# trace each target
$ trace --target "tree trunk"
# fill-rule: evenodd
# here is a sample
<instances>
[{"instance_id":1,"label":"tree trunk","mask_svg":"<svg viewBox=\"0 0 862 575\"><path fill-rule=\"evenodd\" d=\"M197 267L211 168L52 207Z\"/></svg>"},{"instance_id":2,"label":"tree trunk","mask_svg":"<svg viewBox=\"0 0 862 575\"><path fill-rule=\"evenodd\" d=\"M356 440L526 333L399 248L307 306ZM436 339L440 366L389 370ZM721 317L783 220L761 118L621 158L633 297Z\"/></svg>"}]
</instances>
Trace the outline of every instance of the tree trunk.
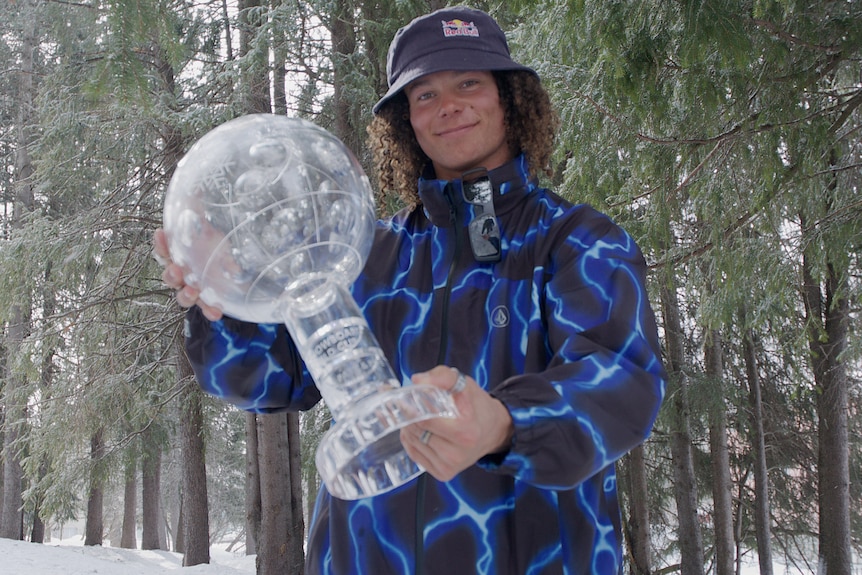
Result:
<instances>
[{"instance_id":1,"label":"tree trunk","mask_svg":"<svg viewBox=\"0 0 862 575\"><path fill-rule=\"evenodd\" d=\"M344 79L348 66L348 58L354 54L356 49L356 41L352 3L345 0L336 0L331 20L330 28L332 39L333 83L334 133L352 150L358 150L361 142L351 120L351 104L344 92Z\"/></svg>"},{"instance_id":2,"label":"tree trunk","mask_svg":"<svg viewBox=\"0 0 862 575\"><path fill-rule=\"evenodd\" d=\"M190 566L210 563L208 500L203 432L204 428L201 393L194 379L194 374L185 352L181 325L180 323L175 338L175 361L178 383L181 388L179 400L182 479L179 494L179 511L174 540L176 551L184 553L183 566ZM177 128L169 125L164 127L165 137L164 155L166 164L173 170L183 156L183 135ZM156 64L165 92L173 96L177 93L174 68L158 44L154 51L156 55Z\"/></svg>"},{"instance_id":3,"label":"tree trunk","mask_svg":"<svg viewBox=\"0 0 862 575\"><path fill-rule=\"evenodd\" d=\"M674 277L669 273L660 292L667 350L668 384L668 395L672 410L670 434L675 496L678 518L678 538L681 558L680 575L704 575L703 563L704 553L697 506L698 499L691 443L688 385L683 369L684 363L684 341Z\"/></svg>"},{"instance_id":4,"label":"tree trunk","mask_svg":"<svg viewBox=\"0 0 862 575\"><path fill-rule=\"evenodd\" d=\"M233 33L231 26L232 21L229 10L228 4L228 0L221 0L221 7L222 19L221 23L224 28L226 60L229 61L233 61L234 57L232 41Z\"/></svg>"},{"instance_id":5,"label":"tree trunk","mask_svg":"<svg viewBox=\"0 0 862 575\"><path fill-rule=\"evenodd\" d=\"M136 474L137 470L136 461L130 457L126 464L124 488L123 518L120 547L127 549L137 549L136 528L137 485L136 478Z\"/></svg>"},{"instance_id":6,"label":"tree trunk","mask_svg":"<svg viewBox=\"0 0 862 575\"><path fill-rule=\"evenodd\" d=\"M13 186L15 193L12 218L12 227L17 229L22 226L25 215L33 210L34 202L33 177L34 167L28 152L34 139L31 125L34 94L34 71L35 53L38 48L36 40L36 17L26 18L22 34L20 60L17 66L17 88L15 130L15 148ZM23 406L14 396L16 389L25 384L20 376L12 372L12 361L7 361L2 391L2 410L4 418L4 436L2 456L4 462L2 480L2 501L0 505L0 537L23 540L23 470L21 464L21 457L17 443L27 415ZM9 318L5 348L7 357L15 357L29 330L30 322L30 302L28 298L24 298L7 313ZM21 7L22 13L29 12L30 1L24 0Z\"/></svg>"},{"instance_id":7,"label":"tree trunk","mask_svg":"<svg viewBox=\"0 0 862 575\"><path fill-rule=\"evenodd\" d=\"M650 575L651 571L650 544L649 501L645 456L645 449L643 445L639 445L628 453L620 466L624 483L627 489L628 517L625 534L631 557L631 573L635 575Z\"/></svg>"},{"instance_id":8,"label":"tree trunk","mask_svg":"<svg viewBox=\"0 0 862 575\"><path fill-rule=\"evenodd\" d=\"M243 89L246 111L250 113L268 113L272 112L270 97L269 67L267 59L267 50L258 48L257 56L251 59L249 66L243 70ZM247 56L252 50L252 45L257 41L257 35L263 33L262 21L261 0L240 0L238 6L239 12L238 25L240 32L240 50L241 56Z\"/></svg>"},{"instance_id":9,"label":"tree trunk","mask_svg":"<svg viewBox=\"0 0 862 575\"><path fill-rule=\"evenodd\" d=\"M286 40L284 27L278 26L274 26L272 30L273 72L273 88L272 107L275 114L288 115L287 90L286 86L287 84L286 61L288 57L285 46ZM272 8L276 8L283 0L270 0L270 4Z\"/></svg>"},{"instance_id":10,"label":"tree trunk","mask_svg":"<svg viewBox=\"0 0 862 575\"><path fill-rule=\"evenodd\" d=\"M760 380L755 351L756 347L753 331L747 329L743 342L743 350L751 407L751 420L750 424L754 457L755 509L755 534L760 571L760 575L772 575L773 571L771 548L771 531L770 522L771 508L769 494L768 466L766 456L766 448Z\"/></svg>"},{"instance_id":11,"label":"tree trunk","mask_svg":"<svg viewBox=\"0 0 862 575\"><path fill-rule=\"evenodd\" d=\"M34 511L33 523L31 532L30 541L32 543L44 543L45 533L45 525L41 515L41 506L37 505Z\"/></svg>"},{"instance_id":12,"label":"tree trunk","mask_svg":"<svg viewBox=\"0 0 862 575\"><path fill-rule=\"evenodd\" d=\"M292 517L290 495L290 472L288 464L287 415L281 414L259 415L260 428L259 434L260 480L261 506L263 510L257 558L257 575L280 575L286 573L299 573L300 566L290 564L289 541L289 533L292 523Z\"/></svg>"},{"instance_id":13,"label":"tree trunk","mask_svg":"<svg viewBox=\"0 0 862 575\"><path fill-rule=\"evenodd\" d=\"M57 370L54 361L56 350L47 345L42 357L41 380L41 390L44 400L48 401L51 397L54 376ZM30 539L31 543L44 543L45 537L45 522L42 516L44 499L44 490L38 486L34 499L33 522ZM45 266L44 278L45 282L42 288L43 317L52 317L56 311L56 295L51 284L51 276L52 264L49 260ZM43 456L40 461L37 482L40 486L48 474L49 470L47 459Z\"/></svg>"},{"instance_id":14,"label":"tree trunk","mask_svg":"<svg viewBox=\"0 0 862 575\"><path fill-rule=\"evenodd\" d=\"M306 485L308 496L306 503L305 515L310 521L314 514L317 496L321 487L321 479L319 474L316 470L306 475ZM307 532L304 537L307 538Z\"/></svg>"},{"instance_id":15,"label":"tree trunk","mask_svg":"<svg viewBox=\"0 0 862 575\"><path fill-rule=\"evenodd\" d=\"M144 446L142 460L142 540L141 549L146 550L161 549L159 533L161 528L160 496L161 449L156 440L152 437L153 433L148 429L144 435Z\"/></svg>"},{"instance_id":16,"label":"tree trunk","mask_svg":"<svg viewBox=\"0 0 862 575\"><path fill-rule=\"evenodd\" d=\"M176 535L173 549L175 553L185 554L185 535L183 527L184 521L184 506L182 489L179 495L179 509L177 515L176 532L175 530Z\"/></svg>"},{"instance_id":17,"label":"tree trunk","mask_svg":"<svg viewBox=\"0 0 862 575\"><path fill-rule=\"evenodd\" d=\"M9 375L3 386L3 414L4 422L3 447L3 501L0 507L0 538L24 540L23 490L24 476L17 444L19 433L18 429L24 418L24 410L14 398L14 390L20 384L17 376ZM14 325L10 325L7 341L10 349L17 349L24 336L19 334L24 328L17 320Z\"/></svg>"},{"instance_id":18,"label":"tree trunk","mask_svg":"<svg viewBox=\"0 0 862 575\"><path fill-rule=\"evenodd\" d=\"M164 504L162 500L164 498L159 496L158 505L158 515L159 519L158 523L157 532L159 543L159 549L165 550L169 550L168 541L168 536L171 530L167 515L165 513Z\"/></svg>"},{"instance_id":19,"label":"tree trunk","mask_svg":"<svg viewBox=\"0 0 862 575\"><path fill-rule=\"evenodd\" d=\"M104 478L102 461L104 456L103 430L99 430L91 437L91 458L92 464L90 474L90 483L87 501L87 510L84 546L102 545L104 528L103 516Z\"/></svg>"},{"instance_id":20,"label":"tree trunk","mask_svg":"<svg viewBox=\"0 0 862 575\"><path fill-rule=\"evenodd\" d=\"M717 330L712 330L707 338L704 351L706 375L716 388L710 405L709 416L710 457L713 475L712 480L713 506L715 575L735 575L735 554L732 491L726 422L727 414L723 381L723 361L720 336Z\"/></svg>"},{"instance_id":21,"label":"tree trunk","mask_svg":"<svg viewBox=\"0 0 862 575\"><path fill-rule=\"evenodd\" d=\"M364 51L367 56L369 69L368 73L374 79L375 93L379 96L383 96L388 89L388 85L385 67L388 47L388 38L385 42L380 39L375 39L374 35L366 34L364 38ZM391 17L390 13L393 8L390 3L368 2L362 2L360 6L361 20L365 22L379 22Z\"/></svg>"},{"instance_id":22,"label":"tree trunk","mask_svg":"<svg viewBox=\"0 0 862 575\"><path fill-rule=\"evenodd\" d=\"M261 508L260 477L257 415L250 412L245 415L246 443L246 474L245 497L246 519L246 555L253 555L257 553L261 522L262 512Z\"/></svg>"},{"instance_id":23,"label":"tree trunk","mask_svg":"<svg viewBox=\"0 0 862 575\"><path fill-rule=\"evenodd\" d=\"M247 482L246 486L247 524L247 553L257 553L257 575L286 573L286 532L289 525L289 490L285 488L278 490L275 485L280 481L284 484L289 480L285 461L287 456L286 419L284 415L260 415L248 414L246 421L248 446L247 451ZM249 113L267 113L272 111L270 96L269 68L264 49L260 50L261 56L249 59L249 65L243 69L242 76L243 81L242 90L245 111ZM264 33L262 17L255 15L255 8L261 7L261 0L239 0L240 57L248 56L259 35ZM270 45L268 40L264 45Z\"/></svg>"},{"instance_id":24,"label":"tree trunk","mask_svg":"<svg viewBox=\"0 0 862 575\"><path fill-rule=\"evenodd\" d=\"M310 521L314 514L318 493L320 492L322 480L313 462L313 452L321 437L331 425L331 420L324 402L320 402L314 409L304 413L301 419L303 440L308 443L306 451L311 454L311 463L302 468L304 491L308 496L305 502L305 516Z\"/></svg>"},{"instance_id":25,"label":"tree trunk","mask_svg":"<svg viewBox=\"0 0 862 575\"><path fill-rule=\"evenodd\" d=\"M851 575L852 567L850 518L848 404L848 377L840 356L846 347L849 302L841 293L843 286L839 273L831 263L826 265L825 294L821 292L821 284L814 277L811 251L818 244L808 237L811 233L803 216L801 223L803 238L809 240L803 254L803 294L809 332L808 338L817 393L818 433L819 533L819 572L823 575Z\"/></svg>"},{"instance_id":26,"label":"tree trunk","mask_svg":"<svg viewBox=\"0 0 862 575\"><path fill-rule=\"evenodd\" d=\"M208 508L208 499L205 458L205 447L203 439L204 425L202 409L202 392L195 382L193 372L182 347L183 338L178 336L177 356L179 383L183 388L181 402L182 476L181 512L182 520L180 526L182 536L184 557L182 566L190 566L210 562L210 550Z\"/></svg>"},{"instance_id":27,"label":"tree trunk","mask_svg":"<svg viewBox=\"0 0 862 575\"><path fill-rule=\"evenodd\" d=\"M290 556L288 562L295 567L291 574L301 575L304 571L305 558L304 554L305 526L303 514L303 499L302 476L300 418L299 413L287 413L288 464L290 477L291 526L288 534L289 552Z\"/></svg>"}]
</instances>

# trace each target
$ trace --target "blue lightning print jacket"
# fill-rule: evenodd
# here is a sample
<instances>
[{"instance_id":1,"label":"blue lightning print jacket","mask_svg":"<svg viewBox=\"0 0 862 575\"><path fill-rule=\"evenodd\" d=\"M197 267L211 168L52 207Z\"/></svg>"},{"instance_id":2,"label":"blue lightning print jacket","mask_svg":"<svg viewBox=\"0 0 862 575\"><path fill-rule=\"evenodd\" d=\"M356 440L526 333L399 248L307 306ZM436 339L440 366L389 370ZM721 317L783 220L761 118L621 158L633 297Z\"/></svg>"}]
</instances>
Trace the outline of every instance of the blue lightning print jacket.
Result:
<instances>
[{"instance_id":1,"label":"blue lightning print jacket","mask_svg":"<svg viewBox=\"0 0 862 575\"><path fill-rule=\"evenodd\" d=\"M476 208L464 202L460 181L420 180L421 206L379 223L370 259L351 290L397 375L408 385L410 375L444 363L468 374L509 408L516 430L509 452L484 458L446 484L426 475L387 493L359 501L340 501L321 489L310 528L306 574L342 575L619 574L622 568L622 542L614 462L648 437L664 394L665 379L655 321L645 289L645 261L634 240L608 218L587 206L573 205L530 180L523 156L490 173L501 238L501 261L481 264L472 255L466 227ZM230 318L210 323L194 308L188 315L187 348L201 388L245 409L261 412L311 408L320 398L283 326L246 324Z\"/></svg>"}]
</instances>

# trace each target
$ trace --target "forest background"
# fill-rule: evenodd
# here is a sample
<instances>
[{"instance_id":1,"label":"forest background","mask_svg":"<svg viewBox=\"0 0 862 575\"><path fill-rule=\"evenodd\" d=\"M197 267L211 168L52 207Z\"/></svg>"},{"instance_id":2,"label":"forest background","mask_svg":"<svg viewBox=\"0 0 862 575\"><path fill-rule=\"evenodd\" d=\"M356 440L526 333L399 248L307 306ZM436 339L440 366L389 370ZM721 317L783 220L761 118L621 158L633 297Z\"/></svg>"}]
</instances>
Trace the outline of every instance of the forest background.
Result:
<instances>
[{"instance_id":1,"label":"forest background","mask_svg":"<svg viewBox=\"0 0 862 575\"><path fill-rule=\"evenodd\" d=\"M540 72L563 119L551 184L564 196L607 212L636 237L648 258L650 288L670 377L667 400L650 440L619 463L628 573L733 574L743 558L756 556L765 575L777 561L811 573L850 575L862 543L862 448L860 310L862 70L862 3L854 0L617 0L467 2L491 12L508 31L514 56ZM198 392L181 347L182 312L160 279L161 269L151 256L151 234L160 224L165 187L184 150L211 128L247 112L269 112L307 118L332 131L353 149L374 180L364 137L371 106L385 90L385 53L395 30L415 16L445 5L434 1L268 0L3 0L0 27L0 197L3 203L0 243L0 408L2 443L0 537L44 541L52 526L85 519L85 544L180 550L187 566L208 561L210 541L224 540L257 555L258 573L302 573L303 533L319 483L311 455L329 420L326 411L258 416L241 412ZM378 203L382 216L399 207L389 200Z\"/></svg>"}]
</instances>

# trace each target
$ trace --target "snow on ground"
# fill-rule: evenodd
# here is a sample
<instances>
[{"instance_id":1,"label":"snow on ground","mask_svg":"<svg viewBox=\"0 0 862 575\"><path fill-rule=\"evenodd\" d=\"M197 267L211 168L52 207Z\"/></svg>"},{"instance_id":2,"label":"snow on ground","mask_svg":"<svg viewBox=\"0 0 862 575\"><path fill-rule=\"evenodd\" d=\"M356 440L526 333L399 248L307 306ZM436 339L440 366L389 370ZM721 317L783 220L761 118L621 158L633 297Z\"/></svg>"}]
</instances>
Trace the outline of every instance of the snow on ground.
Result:
<instances>
[{"instance_id":1,"label":"snow on ground","mask_svg":"<svg viewBox=\"0 0 862 575\"><path fill-rule=\"evenodd\" d=\"M149 551L125 549L110 547L84 547L82 537L76 536L42 545L0 538L0 575L163 575L167 572L176 571L176 575L255 575L255 557L225 551L225 545L214 545L211 550L211 564L182 568L182 555L166 551ZM805 570L776 563L774 571L777 575L805 575ZM741 570L741 575L759 575L755 558L747 557ZM862 574L862 565L854 561L854 573Z\"/></svg>"},{"instance_id":2,"label":"snow on ground","mask_svg":"<svg viewBox=\"0 0 862 575\"><path fill-rule=\"evenodd\" d=\"M7 575L160 575L175 570L178 575L255 575L255 557L230 553L217 546L211 549L211 564L182 568L182 555L166 551L147 551L95 546L84 547L81 538L77 537L42 545L0 538L0 573Z\"/></svg>"}]
</instances>

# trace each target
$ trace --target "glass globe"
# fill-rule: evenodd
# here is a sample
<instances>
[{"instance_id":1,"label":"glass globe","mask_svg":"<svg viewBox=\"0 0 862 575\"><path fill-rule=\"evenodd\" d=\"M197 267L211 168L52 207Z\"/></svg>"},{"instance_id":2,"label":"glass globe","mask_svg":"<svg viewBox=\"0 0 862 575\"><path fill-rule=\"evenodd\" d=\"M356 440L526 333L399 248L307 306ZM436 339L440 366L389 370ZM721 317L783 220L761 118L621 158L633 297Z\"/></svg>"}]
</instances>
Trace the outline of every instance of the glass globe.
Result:
<instances>
[{"instance_id":1,"label":"glass globe","mask_svg":"<svg viewBox=\"0 0 862 575\"><path fill-rule=\"evenodd\" d=\"M187 283L201 291L201 299L233 317L257 323L275 323L283 321L279 306L286 300L302 300L307 306L322 303L313 299L327 281L349 286L361 271L373 240L375 215L371 187L359 163L343 143L321 127L304 120L273 115L257 114L244 116L221 125L199 139L179 163L166 193L164 223L172 259L185 269Z\"/></svg>"}]
</instances>

